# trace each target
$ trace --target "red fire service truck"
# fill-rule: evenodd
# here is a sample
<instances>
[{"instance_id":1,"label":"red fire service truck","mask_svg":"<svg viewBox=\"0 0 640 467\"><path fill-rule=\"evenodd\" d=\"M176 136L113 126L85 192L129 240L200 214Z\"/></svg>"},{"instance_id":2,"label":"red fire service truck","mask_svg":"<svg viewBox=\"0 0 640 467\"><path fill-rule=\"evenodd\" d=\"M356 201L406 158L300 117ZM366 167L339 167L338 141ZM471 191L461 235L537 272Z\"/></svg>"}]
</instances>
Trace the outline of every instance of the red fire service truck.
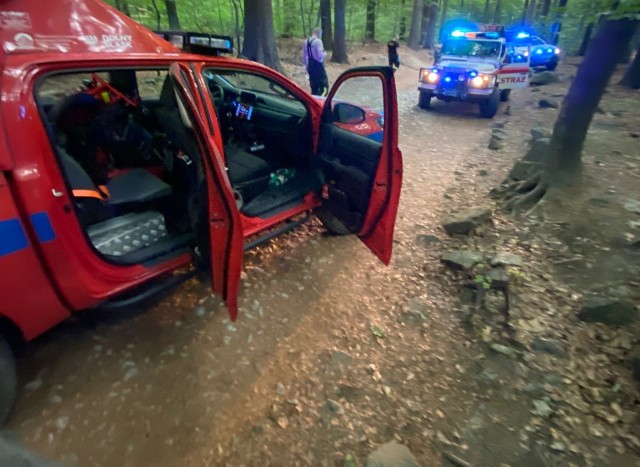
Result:
<instances>
[{"instance_id":1,"label":"red fire service truck","mask_svg":"<svg viewBox=\"0 0 640 467\"><path fill-rule=\"evenodd\" d=\"M15 340L30 341L79 310L126 306L191 277L196 266L210 272L212 290L225 300L231 319L236 319L243 252L316 216L331 232L356 235L384 264L389 264L402 175L395 84L390 67L357 68L345 72L335 83L326 100L318 100L283 75L258 63L222 56L233 51L231 38L197 33L152 32L99 0L67 0L60 2L6 0L0 12L1 55L0 106L0 350L0 422L6 418L15 393L15 366L9 344Z\"/></svg>"}]
</instances>

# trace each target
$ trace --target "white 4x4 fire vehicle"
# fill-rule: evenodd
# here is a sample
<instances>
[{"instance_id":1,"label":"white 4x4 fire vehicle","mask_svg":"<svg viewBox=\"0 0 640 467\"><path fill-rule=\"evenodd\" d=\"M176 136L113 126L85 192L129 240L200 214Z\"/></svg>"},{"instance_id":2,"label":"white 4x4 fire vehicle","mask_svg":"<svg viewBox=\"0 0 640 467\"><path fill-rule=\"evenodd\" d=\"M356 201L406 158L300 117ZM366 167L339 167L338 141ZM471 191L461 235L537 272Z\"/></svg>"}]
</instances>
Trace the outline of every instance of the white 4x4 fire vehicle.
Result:
<instances>
[{"instance_id":1,"label":"white 4x4 fire vehicle","mask_svg":"<svg viewBox=\"0 0 640 467\"><path fill-rule=\"evenodd\" d=\"M446 101L458 101L478 103L480 107L480 113L483 118L493 118L498 110L499 102L508 100L511 89L528 87L529 79L529 55L521 57L521 61L514 59L514 54L509 52L510 47L507 43L503 31L474 31L455 29L445 35L440 53L432 67L419 69L419 108L428 109L433 97Z\"/></svg>"}]
</instances>

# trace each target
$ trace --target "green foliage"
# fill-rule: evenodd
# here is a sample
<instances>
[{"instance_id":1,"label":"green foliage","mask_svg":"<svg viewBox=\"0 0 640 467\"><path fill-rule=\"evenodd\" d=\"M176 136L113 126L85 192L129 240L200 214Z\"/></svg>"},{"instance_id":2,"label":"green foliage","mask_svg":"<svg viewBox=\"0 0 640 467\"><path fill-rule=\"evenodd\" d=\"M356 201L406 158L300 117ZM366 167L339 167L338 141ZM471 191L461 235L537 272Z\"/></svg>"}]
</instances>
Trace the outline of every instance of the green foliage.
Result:
<instances>
[{"instance_id":1,"label":"green foliage","mask_svg":"<svg viewBox=\"0 0 640 467\"><path fill-rule=\"evenodd\" d=\"M488 277L484 275L480 274L476 274L474 277L474 282L479 285L485 290L487 290L491 288L491 286L492 280Z\"/></svg>"},{"instance_id":2,"label":"green foliage","mask_svg":"<svg viewBox=\"0 0 640 467\"><path fill-rule=\"evenodd\" d=\"M640 19L640 0L568 0L566 8L552 7L546 18L537 15L533 26L541 37L546 37L551 24L561 18L563 23L560 47L572 52L580 41L586 27L591 22L596 22L600 15L610 13L615 17L635 17ZM182 29L235 35L235 16L233 2L239 5L241 34L243 26L242 10L245 0L175 0ZM300 38L307 37L310 29L318 25L318 11L320 0L273 0L274 25L278 36L285 34ZM385 42L401 29L401 23L405 24L407 37L411 22L413 0L377 0L376 13L376 41ZM146 26L157 30L159 14L160 28L168 28L166 0L105 0L112 5L127 5L132 17ZM345 17L348 41L360 42L364 37L366 4L368 0L347 0ZM485 6L485 0L449 0L447 17L482 21ZM519 22L523 19L524 0L501 0L501 23L509 25ZM489 0L489 9L492 18L497 0ZM543 0L537 0L541 9ZM552 0L552 5L558 2ZM617 9L612 7L617 3Z\"/></svg>"}]
</instances>

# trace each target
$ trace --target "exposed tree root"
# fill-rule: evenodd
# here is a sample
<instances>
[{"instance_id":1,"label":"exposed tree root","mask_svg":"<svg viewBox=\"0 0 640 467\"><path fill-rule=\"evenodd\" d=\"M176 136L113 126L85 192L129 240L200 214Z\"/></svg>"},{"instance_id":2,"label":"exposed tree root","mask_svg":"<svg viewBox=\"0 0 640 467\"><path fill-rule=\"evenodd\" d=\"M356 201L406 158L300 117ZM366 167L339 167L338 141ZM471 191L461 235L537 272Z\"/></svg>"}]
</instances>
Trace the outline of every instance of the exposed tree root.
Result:
<instances>
[{"instance_id":1,"label":"exposed tree root","mask_svg":"<svg viewBox=\"0 0 640 467\"><path fill-rule=\"evenodd\" d=\"M549 186L542 172L538 172L530 178L525 180L519 181L507 180L499 187L491 192L493 197L504 201L503 211L513 214L518 214L526 211L526 215L530 214L538 205L544 197L547 192Z\"/></svg>"}]
</instances>

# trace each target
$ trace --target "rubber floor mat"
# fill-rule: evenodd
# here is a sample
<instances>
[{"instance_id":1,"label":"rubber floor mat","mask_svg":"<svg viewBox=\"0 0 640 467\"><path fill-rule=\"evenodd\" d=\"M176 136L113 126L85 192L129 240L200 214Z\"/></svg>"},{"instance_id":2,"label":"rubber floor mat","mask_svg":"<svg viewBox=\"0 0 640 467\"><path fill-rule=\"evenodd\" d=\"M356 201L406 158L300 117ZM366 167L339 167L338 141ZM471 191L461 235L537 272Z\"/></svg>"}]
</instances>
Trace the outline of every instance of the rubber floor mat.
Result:
<instances>
[{"instance_id":1,"label":"rubber floor mat","mask_svg":"<svg viewBox=\"0 0 640 467\"><path fill-rule=\"evenodd\" d=\"M131 213L99 223L88 228L88 234L94 247L104 255L117 257L126 255L156 243L167 235L164 217L161 213L154 211L150 211L142 213Z\"/></svg>"}]
</instances>

